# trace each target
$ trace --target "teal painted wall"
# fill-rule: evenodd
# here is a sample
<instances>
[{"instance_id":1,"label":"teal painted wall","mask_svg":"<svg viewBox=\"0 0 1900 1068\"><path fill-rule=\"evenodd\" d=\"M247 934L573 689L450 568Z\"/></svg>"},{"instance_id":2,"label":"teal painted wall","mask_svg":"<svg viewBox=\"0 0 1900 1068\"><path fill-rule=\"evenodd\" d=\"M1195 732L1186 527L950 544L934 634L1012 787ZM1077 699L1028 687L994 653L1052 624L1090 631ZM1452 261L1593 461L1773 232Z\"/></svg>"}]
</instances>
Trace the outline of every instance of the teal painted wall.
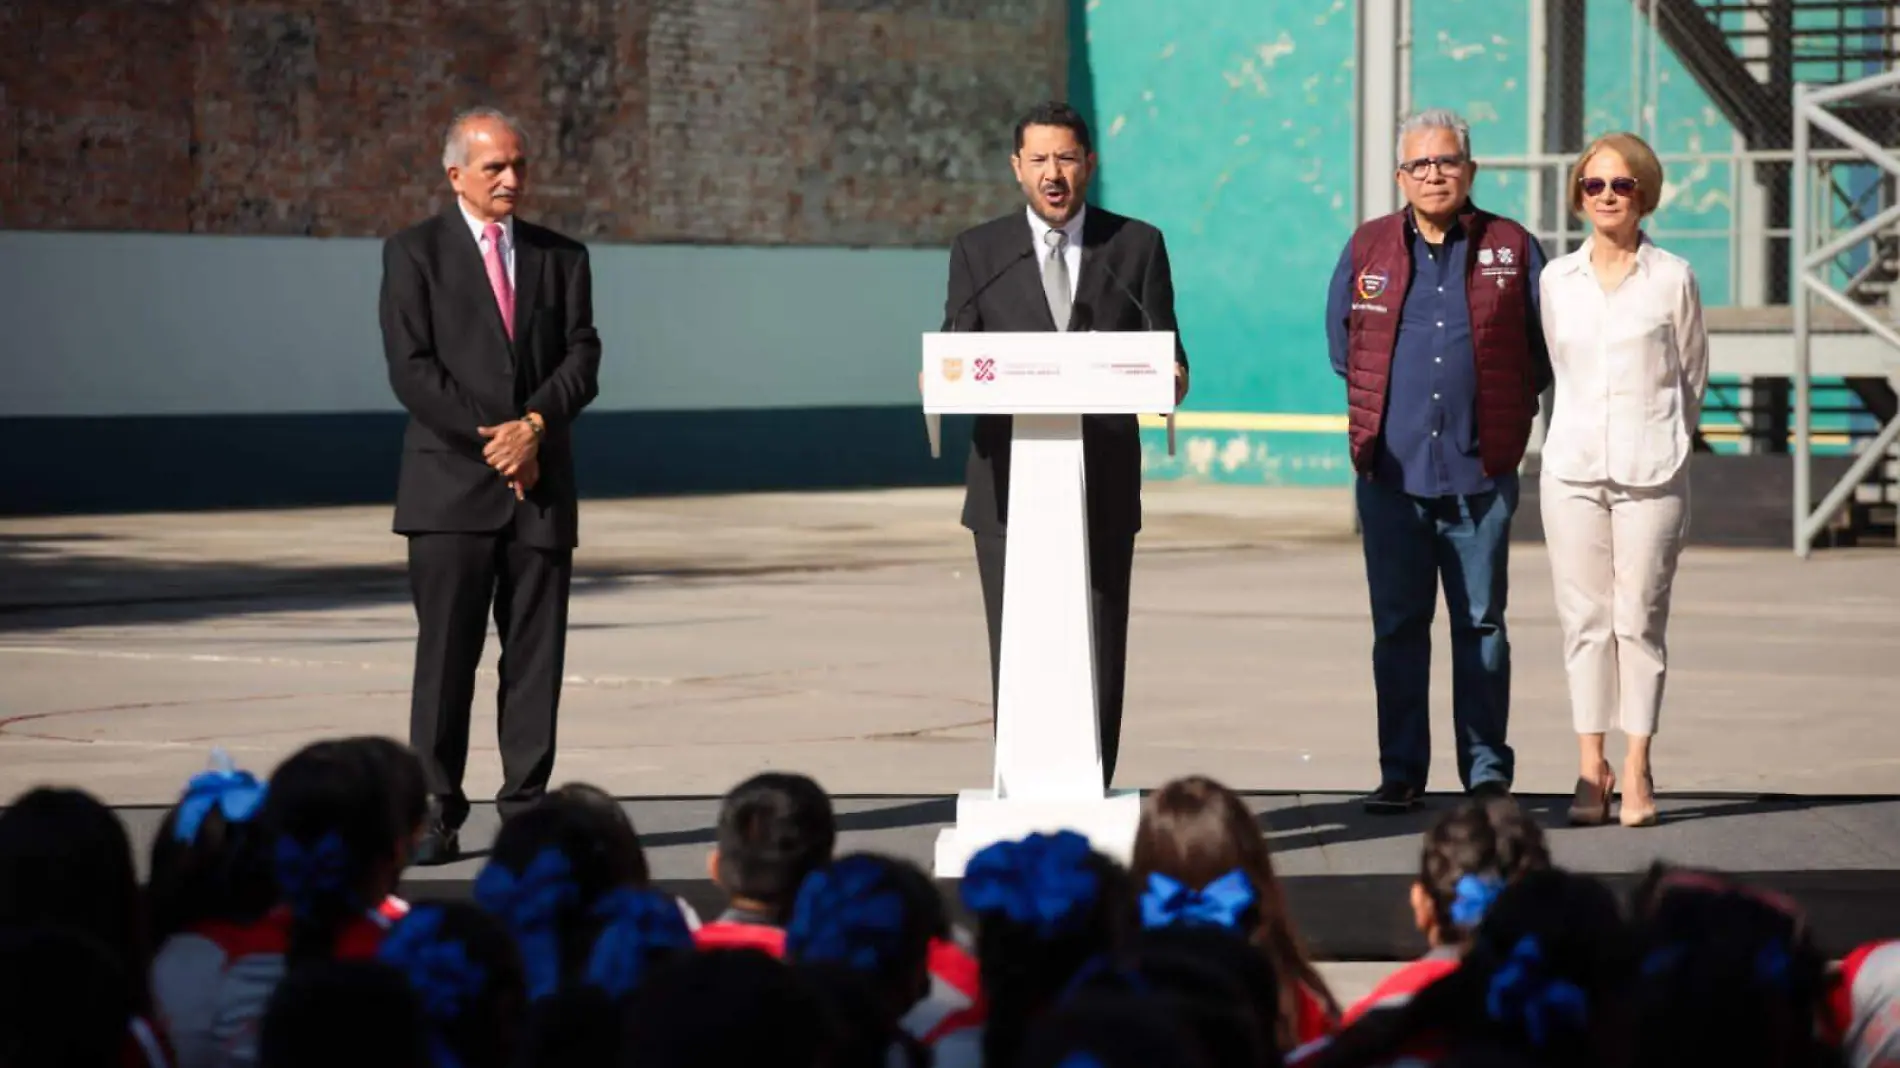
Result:
<instances>
[{"instance_id":1,"label":"teal painted wall","mask_svg":"<svg viewBox=\"0 0 1900 1068\"><path fill-rule=\"evenodd\" d=\"M1195 372L1183 421L1198 413L1341 413L1344 393L1328 365L1321 314L1326 279L1353 224L1353 6L1312 0L1203 0L1167 4L1146 0L1076 0L1071 38L1071 94L1095 126L1101 167L1096 202L1149 221L1165 232L1176 283L1178 316ZM1164 435L1151 430L1144 441L1148 477L1288 483L1339 483L1347 474L1343 435L1183 429L1176 458L1166 457Z\"/></svg>"},{"instance_id":2,"label":"teal painted wall","mask_svg":"<svg viewBox=\"0 0 1900 1068\"><path fill-rule=\"evenodd\" d=\"M1321 314L1326 280L1354 222L1354 5L1338 0L1074 0L1071 19L1071 95L1096 126L1101 168L1096 200L1108 208L1147 219L1164 228L1175 269L1179 318L1194 364L1194 391L1183 410L1178 456L1166 456L1163 435L1151 428L1145 438L1146 476L1276 484L1343 484L1349 477L1342 430L1343 390L1328 366ZM1412 106L1459 110L1471 123L1479 158L1532 154L1529 80L1541 75L1531 48L1530 4L1524 0L1413 0ZM1734 301L1729 240L1734 176L1726 163L1669 163L1665 204L1651 225L1660 243L1691 259L1711 306ZM1634 113L1632 89L1646 73L1646 60L1631 55L1634 7L1625 0L1590 0L1586 10L1586 138L1621 129L1648 131L1647 113ZM1659 56L1654 145L1660 153L1729 152L1734 131L1666 47ZM1493 166L1481 174L1474 195L1489 209L1533 221L1525 171ZM1306 432L1274 429L1304 421Z\"/></svg>"}]
</instances>

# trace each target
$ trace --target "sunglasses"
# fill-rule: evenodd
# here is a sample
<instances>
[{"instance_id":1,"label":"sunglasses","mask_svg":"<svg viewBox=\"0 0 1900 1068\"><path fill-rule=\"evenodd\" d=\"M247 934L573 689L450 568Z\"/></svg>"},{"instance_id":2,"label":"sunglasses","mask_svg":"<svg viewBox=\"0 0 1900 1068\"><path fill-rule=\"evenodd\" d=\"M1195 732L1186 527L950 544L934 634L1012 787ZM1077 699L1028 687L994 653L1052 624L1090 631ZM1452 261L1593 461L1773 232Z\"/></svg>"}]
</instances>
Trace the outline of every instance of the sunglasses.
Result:
<instances>
[{"instance_id":1,"label":"sunglasses","mask_svg":"<svg viewBox=\"0 0 1900 1068\"><path fill-rule=\"evenodd\" d=\"M1637 179L1629 177L1618 177L1606 180L1599 177L1589 177L1581 180L1580 187L1586 195L1592 197L1600 196L1606 186L1619 197L1632 198L1638 186Z\"/></svg>"}]
</instances>

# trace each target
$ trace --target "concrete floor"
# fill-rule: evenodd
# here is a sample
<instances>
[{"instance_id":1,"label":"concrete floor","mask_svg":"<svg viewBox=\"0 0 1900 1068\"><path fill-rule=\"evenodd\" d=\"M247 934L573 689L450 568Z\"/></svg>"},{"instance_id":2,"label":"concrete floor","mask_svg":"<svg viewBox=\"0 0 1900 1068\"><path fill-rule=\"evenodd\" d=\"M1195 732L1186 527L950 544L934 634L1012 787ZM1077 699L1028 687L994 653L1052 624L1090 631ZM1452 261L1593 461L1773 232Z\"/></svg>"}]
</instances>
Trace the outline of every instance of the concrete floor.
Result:
<instances>
[{"instance_id":1,"label":"concrete floor","mask_svg":"<svg viewBox=\"0 0 1900 1068\"><path fill-rule=\"evenodd\" d=\"M763 767L803 769L837 792L948 793L989 780L988 670L980 599L954 490L586 502L570 637L557 780L588 780L623 795L715 794ZM305 741L342 732L405 734L414 622L385 508L0 520L0 798L46 780L83 785L114 804L165 804L216 745L263 773ZM1135 582L1122 786L1146 787L1194 770L1252 790L1365 790L1376 782L1366 589L1344 492L1151 485ZM1671 632L1673 666L1656 759L1660 792L1899 793L1900 553L1877 549L1826 551L1805 562L1784 551L1691 549L1682 560ZM1568 794L1576 764L1547 567L1540 545L1518 544L1512 550L1513 722L1521 791ZM479 798L499 784L489 671L479 693L469 788ZM1449 740L1449 681L1441 612L1433 789L1456 789Z\"/></svg>"}]
</instances>

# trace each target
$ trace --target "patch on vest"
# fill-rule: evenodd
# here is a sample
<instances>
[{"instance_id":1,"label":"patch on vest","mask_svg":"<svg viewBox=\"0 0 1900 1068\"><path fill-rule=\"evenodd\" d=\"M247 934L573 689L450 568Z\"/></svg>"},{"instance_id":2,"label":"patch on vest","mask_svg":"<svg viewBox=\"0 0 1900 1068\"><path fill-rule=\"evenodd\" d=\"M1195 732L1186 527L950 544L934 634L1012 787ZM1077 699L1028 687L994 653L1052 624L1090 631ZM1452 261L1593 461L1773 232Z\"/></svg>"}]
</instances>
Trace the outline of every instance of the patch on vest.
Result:
<instances>
[{"instance_id":1,"label":"patch on vest","mask_svg":"<svg viewBox=\"0 0 1900 1068\"><path fill-rule=\"evenodd\" d=\"M1351 306L1355 310L1385 313L1389 310L1382 305L1367 303L1385 294L1389 280L1387 273L1367 268L1356 279L1355 291L1357 299Z\"/></svg>"},{"instance_id":2,"label":"patch on vest","mask_svg":"<svg viewBox=\"0 0 1900 1068\"><path fill-rule=\"evenodd\" d=\"M1384 292L1390 277L1385 273L1368 269L1360 274L1357 280L1357 294L1360 299L1365 300L1375 299Z\"/></svg>"},{"instance_id":3,"label":"patch on vest","mask_svg":"<svg viewBox=\"0 0 1900 1068\"><path fill-rule=\"evenodd\" d=\"M1515 255L1511 247L1505 246L1496 248L1488 247L1480 248L1477 253L1477 262L1481 268L1480 275L1485 278L1495 279L1496 286L1501 289L1507 287L1507 280L1514 278L1520 273L1515 263Z\"/></svg>"}]
</instances>

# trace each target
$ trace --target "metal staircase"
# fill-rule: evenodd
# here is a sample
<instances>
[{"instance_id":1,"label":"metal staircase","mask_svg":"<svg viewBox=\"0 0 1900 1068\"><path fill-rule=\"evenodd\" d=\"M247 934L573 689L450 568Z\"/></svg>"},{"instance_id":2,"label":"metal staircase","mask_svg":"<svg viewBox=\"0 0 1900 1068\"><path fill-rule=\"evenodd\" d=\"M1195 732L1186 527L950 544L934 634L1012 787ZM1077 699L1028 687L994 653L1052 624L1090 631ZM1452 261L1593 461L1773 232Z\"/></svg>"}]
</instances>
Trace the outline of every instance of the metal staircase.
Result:
<instances>
[{"instance_id":1,"label":"metal staircase","mask_svg":"<svg viewBox=\"0 0 1900 1068\"><path fill-rule=\"evenodd\" d=\"M1804 148L1824 150L1802 178L1795 175L1796 86L1842 85L1890 71L1900 59L1900 4L1883 0L1631 0L1734 128L1757 156L1751 177L1760 185L1766 246L1759 292L1766 307L1710 309L1712 355L1720 351L1725 335L1737 352L1752 344L1756 359L1737 362L1740 387L1713 391L1709 403L1741 427L1743 451L1775 464L1790 451L1790 430L1820 418L1849 451L1862 450L1900 411L1883 345L1861 345L1867 329L1837 307L1820 308L1814 344L1827 347L1815 376L1797 387L1790 362L1760 360L1764 345L1794 328L1793 293L1806 292L1794 272L1797 260L1900 205L1900 177L1844 149L1855 148L1821 128L1810 126ZM1900 230L1887 225L1816 269L1832 274L1837 292L1884 323L1900 325ZM1895 504L1900 501L1900 460L1871 464L1817 543L1896 542ZM1879 146L1900 145L1900 93L1882 88L1831 104L1829 112L1852 132ZM1822 486L1847 469L1845 457L1827 457ZM1793 475L1794 494L1807 493L1807 475ZM1819 498L1796 504L1803 515ZM1806 235L1805 247L1793 247L1796 234Z\"/></svg>"}]
</instances>

